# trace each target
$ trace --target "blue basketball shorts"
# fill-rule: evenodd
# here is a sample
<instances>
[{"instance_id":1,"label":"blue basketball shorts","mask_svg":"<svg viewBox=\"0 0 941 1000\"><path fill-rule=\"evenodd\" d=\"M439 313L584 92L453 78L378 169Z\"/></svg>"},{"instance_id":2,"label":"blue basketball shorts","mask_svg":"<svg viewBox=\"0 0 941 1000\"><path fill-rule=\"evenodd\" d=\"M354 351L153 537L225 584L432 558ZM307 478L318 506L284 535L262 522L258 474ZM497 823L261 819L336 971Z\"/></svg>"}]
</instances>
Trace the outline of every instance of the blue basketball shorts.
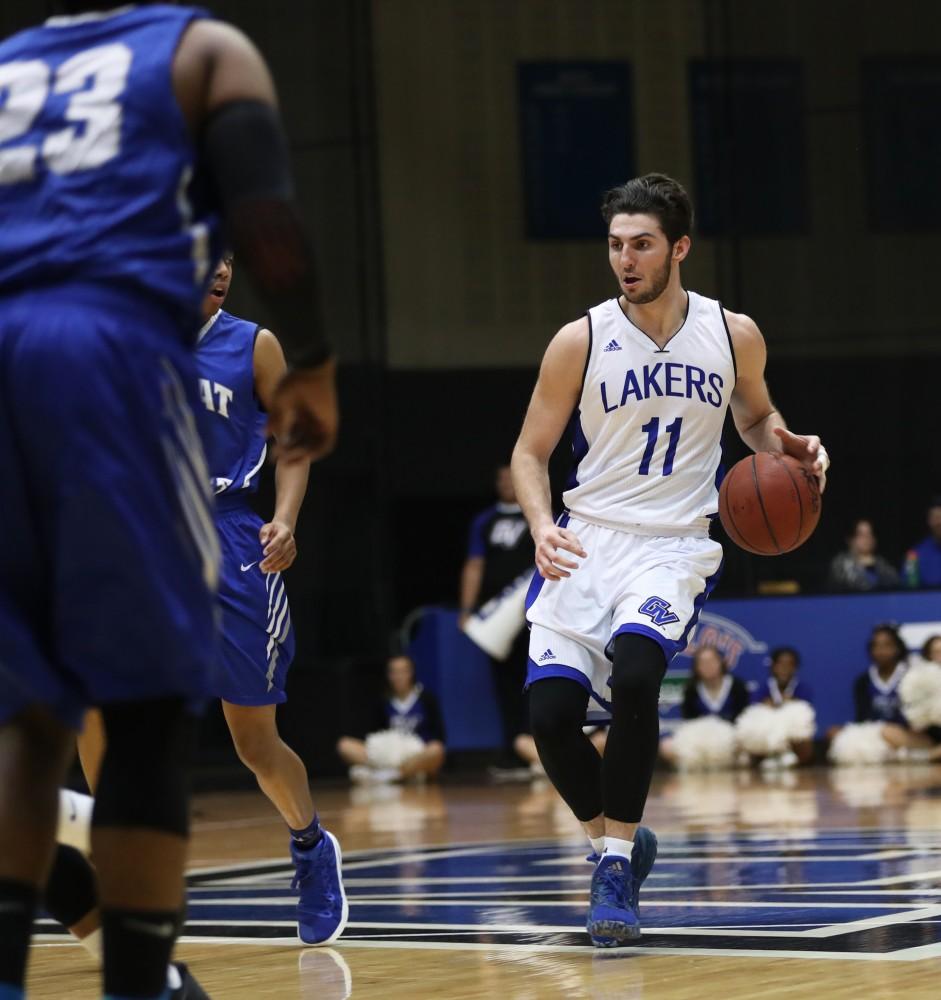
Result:
<instances>
[{"instance_id":1,"label":"blue basketball shorts","mask_svg":"<svg viewBox=\"0 0 941 1000\"><path fill-rule=\"evenodd\" d=\"M250 706L277 704L286 701L285 686L287 672L294 655L294 636L287 596L281 573L263 573L258 566L264 557L258 533L264 522L241 499L220 496L217 523L222 555L222 566L218 598L221 611L221 641L216 694L229 703Z\"/></svg>"},{"instance_id":2,"label":"blue basketball shorts","mask_svg":"<svg viewBox=\"0 0 941 1000\"><path fill-rule=\"evenodd\" d=\"M218 552L206 468L194 414L200 411L191 354L180 328L160 310L123 293L83 286L35 292L0 301L0 723L30 705L46 706L66 724L77 727L86 706L178 696L193 702L210 696L215 653Z\"/></svg>"}]
</instances>

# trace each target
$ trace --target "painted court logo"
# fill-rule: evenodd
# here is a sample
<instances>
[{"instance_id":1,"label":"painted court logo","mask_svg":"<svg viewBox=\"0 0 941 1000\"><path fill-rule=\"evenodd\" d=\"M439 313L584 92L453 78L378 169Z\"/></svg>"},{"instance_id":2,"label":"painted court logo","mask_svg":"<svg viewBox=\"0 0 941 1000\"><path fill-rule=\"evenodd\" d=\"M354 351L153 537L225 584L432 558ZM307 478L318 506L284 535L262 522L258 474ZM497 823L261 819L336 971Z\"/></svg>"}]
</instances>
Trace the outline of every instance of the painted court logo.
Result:
<instances>
[{"instance_id":1,"label":"painted court logo","mask_svg":"<svg viewBox=\"0 0 941 1000\"><path fill-rule=\"evenodd\" d=\"M551 649L546 649L543 654L539 657L538 662L542 663L556 658L554 654Z\"/></svg>"},{"instance_id":2,"label":"painted court logo","mask_svg":"<svg viewBox=\"0 0 941 1000\"><path fill-rule=\"evenodd\" d=\"M623 349L621 347L615 339L613 339L604 347L603 352L607 353L608 352L619 351Z\"/></svg>"},{"instance_id":3,"label":"painted court logo","mask_svg":"<svg viewBox=\"0 0 941 1000\"><path fill-rule=\"evenodd\" d=\"M639 613L650 617L654 624L661 627L678 622L679 618L671 609L670 604L662 598L653 595L645 600L638 609Z\"/></svg>"}]
</instances>

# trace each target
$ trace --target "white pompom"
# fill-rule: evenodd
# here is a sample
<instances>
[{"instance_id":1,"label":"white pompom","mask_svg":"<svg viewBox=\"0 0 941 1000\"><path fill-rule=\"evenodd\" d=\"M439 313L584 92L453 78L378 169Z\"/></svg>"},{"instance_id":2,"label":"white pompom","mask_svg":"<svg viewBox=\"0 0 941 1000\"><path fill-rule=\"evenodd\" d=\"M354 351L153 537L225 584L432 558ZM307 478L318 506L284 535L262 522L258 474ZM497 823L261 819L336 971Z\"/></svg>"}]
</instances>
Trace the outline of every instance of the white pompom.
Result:
<instances>
[{"instance_id":1,"label":"white pompom","mask_svg":"<svg viewBox=\"0 0 941 1000\"><path fill-rule=\"evenodd\" d=\"M776 708L763 704L756 704L748 707L737 719L735 725L737 738L741 749L754 756L764 757L782 754L789 749L789 738Z\"/></svg>"},{"instance_id":2,"label":"white pompom","mask_svg":"<svg viewBox=\"0 0 941 1000\"><path fill-rule=\"evenodd\" d=\"M889 759L891 749L882 736L883 723L877 722L847 724L837 733L831 744L828 756L833 763L840 766L858 766L883 763Z\"/></svg>"},{"instance_id":3,"label":"white pompom","mask_svg":"<svg viewBox=\"0 0 941 1000\"><path fill-rule=\"evenodd\" d=\"M731 767L734 759L735 745L735 732L732 724L717 716L706 716L680 724L673 737L673 748L675 753L677 766L680 770L689 771L717 770Z\"/></svg>"},{"instance_id":4,"label":"white pompom","mask_svg":"<svg viewBox=\"0 0 941 1000\"><path fill-rule=\"evenodd\" d=\"M813 706L806 701L797 699L786 702L776 708L780 721L790 741L804 741L813 739L816 732L816 715Z\"/></svg>"},{"instance_id":5,"label":"white pompom","mask_svg":"<svg viewBox=\"0 0 941 1000\"><path fill-rule=\"evenodd\" d=\"M934 725L941 725L941 665L922 661L911 666L906 672L899 685L899 691L903 712L912 729L920 731Z\"/></svg>"},{"instance_id":6,"label":"white pompom","mask_svg":"<svg viewBox=\"0 0 941 1000\"><path fill-rule=\"evenodd\" d=\"M422 751L424 747L423 741L413 734L390 729L370 734L366 738L365 742L369 765L375 768L398 768L407 760Z\"/></svg>"}]
</instances>

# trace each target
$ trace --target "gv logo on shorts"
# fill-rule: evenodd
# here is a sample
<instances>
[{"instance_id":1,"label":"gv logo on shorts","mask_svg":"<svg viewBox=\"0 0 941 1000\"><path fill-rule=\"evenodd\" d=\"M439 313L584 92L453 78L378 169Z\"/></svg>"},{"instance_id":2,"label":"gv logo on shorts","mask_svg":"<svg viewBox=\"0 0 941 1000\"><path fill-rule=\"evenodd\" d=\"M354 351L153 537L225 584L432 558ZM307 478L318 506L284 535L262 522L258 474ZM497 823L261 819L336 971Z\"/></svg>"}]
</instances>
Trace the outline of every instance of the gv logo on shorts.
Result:
<instances>
[{"instance_id":1,"label":"gv logo on shorts","mask_svg":"<svg viewBox=\"0 0 941 1000\"><path fill-rule=\"evenodd\" d=\"M639 613L650 617L655 625L662 627L680 621L679 617L672 611L669 603L661 597L651 596L644 601L638 609Z\"/></svg>"}]
</instances>

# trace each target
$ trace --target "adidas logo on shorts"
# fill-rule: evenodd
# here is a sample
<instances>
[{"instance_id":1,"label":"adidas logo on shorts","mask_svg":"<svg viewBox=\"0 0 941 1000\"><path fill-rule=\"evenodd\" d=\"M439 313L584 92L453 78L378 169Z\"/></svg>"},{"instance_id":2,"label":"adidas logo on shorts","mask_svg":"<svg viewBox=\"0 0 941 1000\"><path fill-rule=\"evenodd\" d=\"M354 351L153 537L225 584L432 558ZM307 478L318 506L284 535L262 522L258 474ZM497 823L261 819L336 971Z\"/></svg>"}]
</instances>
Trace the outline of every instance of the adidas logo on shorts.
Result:
<instances>
[{"instance_id":1,"label":"adidas logo on shorts","mask_svg":"<svg viewBox=\"0 0 941 1000\"><path fill-rule=\"evenodd\" d=\"M613 339L604 347L603 352L619 351L623 349L621 347L615 339Z\"/></svg>"},{"instance_id":2,"label":"adidas logo on shorts","mask_svg":"<svg viewBox=\"0 0 941 1000\"><path fill-rule=\"evenodd\" d=\"M542 655L539 658L538 662L541 663L546 661L556 659L555 655L551 649L546 649Z\"/></svg>"}]
</instances>

